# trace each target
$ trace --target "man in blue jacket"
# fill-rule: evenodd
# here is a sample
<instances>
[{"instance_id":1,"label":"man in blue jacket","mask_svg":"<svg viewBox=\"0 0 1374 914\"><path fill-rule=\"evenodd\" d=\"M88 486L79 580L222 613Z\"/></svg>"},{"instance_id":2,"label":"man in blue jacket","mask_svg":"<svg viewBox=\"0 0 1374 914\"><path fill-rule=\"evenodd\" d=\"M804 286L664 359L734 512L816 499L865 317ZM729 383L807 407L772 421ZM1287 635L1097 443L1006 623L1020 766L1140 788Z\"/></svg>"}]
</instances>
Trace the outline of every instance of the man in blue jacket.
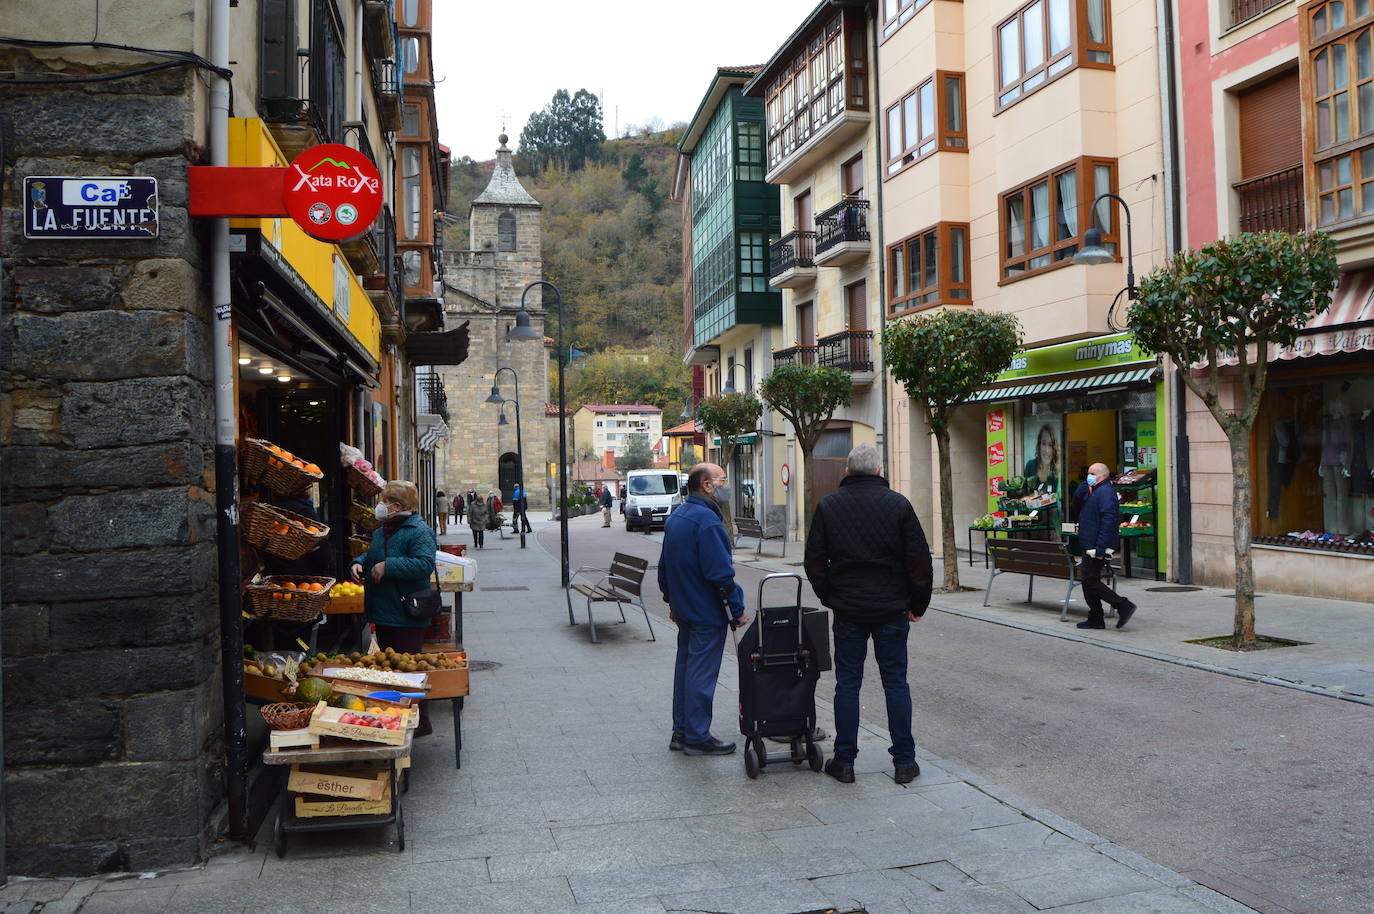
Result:
<instances>
[{"instance_id":1,"label":"man in blue jacket","mask_svg":"<svg viewBox=\"0 0 1374 914\"><path fill-rule=\"evenodd\" d=\"M717 739L710 733L714 696L728 626L741 627L748 622L741 588L735 583L731 546L715 496L726 485L726 473L719 465L704 463L693 467L688 477L688 499L668 517L658 569L658 583L672 620L679 626L674 681L672 734L669 749L691 755L727 755L735 751L735 744Z\"/></svg>"},{"instance_id":2,"label":"man in blue jacket","mask_svg":"<svg viewBox=\"0 0 1374 914\"><path fill-rule=\"evenodd\" d=\"M1074 498L1081 501L1078 535L1084 554L1081 577L1082 592L1089 609L1088 619L1076 625L1080 629L1105 629L1105 622L1102 601L1109 603L1118 612L1117 629L1123 628L1137 608L1134 603L1116 593L1102 582L1101 577L1119 544L1120 511L1118 498L1109 479L1109 470L1105 464L1095 463L1090 467L1085 481L1074 494Z\"/></svg>"}]
</instances>

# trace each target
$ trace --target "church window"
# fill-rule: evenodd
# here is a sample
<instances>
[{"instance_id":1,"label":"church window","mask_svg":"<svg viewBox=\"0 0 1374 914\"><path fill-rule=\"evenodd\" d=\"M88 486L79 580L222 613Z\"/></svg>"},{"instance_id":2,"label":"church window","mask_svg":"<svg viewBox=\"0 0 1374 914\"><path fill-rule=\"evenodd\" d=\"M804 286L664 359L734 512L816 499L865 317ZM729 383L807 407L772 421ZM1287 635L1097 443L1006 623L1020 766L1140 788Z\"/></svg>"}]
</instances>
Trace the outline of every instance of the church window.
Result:
<instances>
[{"instance_id":1,"label":"church window","mask_svg":"<svg viewBox=\"0 0 1374 914\"><path fill-rule=\"evenodd\" d=\"M509 210L500 214L497 221L498 251L508 251L512 252L516 250L516 219Z\"/></svg>"}]
</instances>

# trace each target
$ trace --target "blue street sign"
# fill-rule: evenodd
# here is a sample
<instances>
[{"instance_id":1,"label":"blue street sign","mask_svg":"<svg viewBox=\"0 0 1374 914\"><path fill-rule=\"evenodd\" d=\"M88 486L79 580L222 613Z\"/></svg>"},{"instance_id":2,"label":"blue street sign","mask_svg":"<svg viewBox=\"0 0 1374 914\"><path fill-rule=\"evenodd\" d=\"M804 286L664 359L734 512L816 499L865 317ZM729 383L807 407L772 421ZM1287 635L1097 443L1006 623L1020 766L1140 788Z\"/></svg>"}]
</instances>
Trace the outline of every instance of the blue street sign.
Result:
<instances>
[{"instance_id":1,"label":"blue street sign","mask_svg":"<svg viewBox=\"0 0 1374 914\"><path fill-rule=\"evenodd\" d=\"M157 179L150 177L97 176L87 177L57 176L37 176L24 178L24 236L33 239L104 239L157 238L159 228Z\"/></svg>"}]
</instances>

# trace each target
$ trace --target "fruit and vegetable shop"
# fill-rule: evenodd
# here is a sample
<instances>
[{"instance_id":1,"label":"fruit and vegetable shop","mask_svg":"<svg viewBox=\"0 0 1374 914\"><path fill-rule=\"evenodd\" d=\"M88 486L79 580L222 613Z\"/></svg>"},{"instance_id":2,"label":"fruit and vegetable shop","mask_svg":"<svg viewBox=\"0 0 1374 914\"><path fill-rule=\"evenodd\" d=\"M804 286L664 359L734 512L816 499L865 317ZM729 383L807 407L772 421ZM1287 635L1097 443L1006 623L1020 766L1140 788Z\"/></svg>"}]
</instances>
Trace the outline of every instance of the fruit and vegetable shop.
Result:
<instances>
[{"instance_id":1,"label":"fruit and vegetable shop","mask_svg":"<svg viewBox=\"0 0 1374 914\"><path fill-rule=\"evenodd\" d=\"M955 443L956 450L983 451L986 457L984 480L956 479L956 485L984 485L986 492L968 526L969 558L982 547L978 540L1015 530L1017 536L1067 540L1076 548L1076 508L1071 497L1095 462L1106 463L1121 500L1123 542L1132 559L1134 573L1159 577L1166 571L1165 518L1167 450L1165 386L1155 357L1142 350L1128 332L1018 352L1010 367L971 399L981 418L981 439L974 440L971 424L965 431L965 441Z\"/></svg>"}]
</instances>

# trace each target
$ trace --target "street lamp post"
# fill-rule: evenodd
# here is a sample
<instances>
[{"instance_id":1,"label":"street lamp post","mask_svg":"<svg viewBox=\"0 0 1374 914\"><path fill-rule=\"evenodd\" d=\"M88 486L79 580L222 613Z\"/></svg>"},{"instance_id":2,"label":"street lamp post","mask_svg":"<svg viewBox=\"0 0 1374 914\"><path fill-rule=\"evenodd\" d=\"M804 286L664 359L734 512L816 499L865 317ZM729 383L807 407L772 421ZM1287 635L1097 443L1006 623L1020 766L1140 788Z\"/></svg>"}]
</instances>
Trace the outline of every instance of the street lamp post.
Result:
<instances>
[{"instance_id":1,"label":"street lamp post","mask_svg":"<svg viewBox=\"0 0 1374 914\"><path fill-rule=\"evenodd\" d=\"M567 441L566 422L565 369L563 355L563 329L565 321L561 295L556 285L543 279L529 283L522 292L520 310L517 314L515 327L508 332L508 338L515 340L538 341L542 344L543 336L531 326L531 317L525 303L529 291L536 287L546 287L552 291L559 320L557 347L559 367L558 385L560 470L559 477L559 495L561 578L562 586L566 589L569 583L570 575L567 492ZM575 623L570 610L570 625Z\"/></svg>"},{"instance_id":2,"label":"street lamp post","mask_svg":"<svg viewBox=\"0 0 1374 914\"><path fill-rule=\"evenodd\" d=\"M1127 271L1126 286L1124 290L1129 302L1138 297L1133 266L1133 245L1131 217L1129 207L1121 197L1112 193L1098 194L1091 206L1091 225L1085 233L1083 246L1072 258L1073 263L1085 265L1095 265L1113 262L1117 259L1116 255L1102 244L1097 204L1105 199L1112 199L1119 203L1125 215ZM1115 308L1115 299L1108 313L1108 327L1112 330L1125 329L1115 325L1112 319L1112 314Z\"/></svg>"},{"instance_id":3,"label":"street lamp post","mask_svg":"<svg viewBox=\"0 0 1374 914\"><path fill-rule=\"evenodd\" d=\"M747 388L749 385L749 375L743 363L735 362L730 364L726 372L726 379L721 391L722 394L731 394L739 392L733 385L733 377L734 369L738 369L745 370L746 384Z\"/></svg>"},{"instance_id":4,"label":"street lamp post","mask_svg":"<svg viewBox=\"0 0 1374 914\"><path fill-rule=\"evenodd\" d=\"M514 379L516 395L513 401L502 398L498 384L493 383L490 394L483 402L494 403L503 406L507 401L515 404L517 448L517 482L521 498L527 498L523 469L523 453L518 374L510 367L504 366L497 369L493 377L494 383L503 371L509 371ZM526 540L522 524L517 532L519 536L521 549L526 548ZM508 424L502 407L497 425ZM519 516L519 499L516 499L514 515Z\"/></svg>"}]
</instances>

